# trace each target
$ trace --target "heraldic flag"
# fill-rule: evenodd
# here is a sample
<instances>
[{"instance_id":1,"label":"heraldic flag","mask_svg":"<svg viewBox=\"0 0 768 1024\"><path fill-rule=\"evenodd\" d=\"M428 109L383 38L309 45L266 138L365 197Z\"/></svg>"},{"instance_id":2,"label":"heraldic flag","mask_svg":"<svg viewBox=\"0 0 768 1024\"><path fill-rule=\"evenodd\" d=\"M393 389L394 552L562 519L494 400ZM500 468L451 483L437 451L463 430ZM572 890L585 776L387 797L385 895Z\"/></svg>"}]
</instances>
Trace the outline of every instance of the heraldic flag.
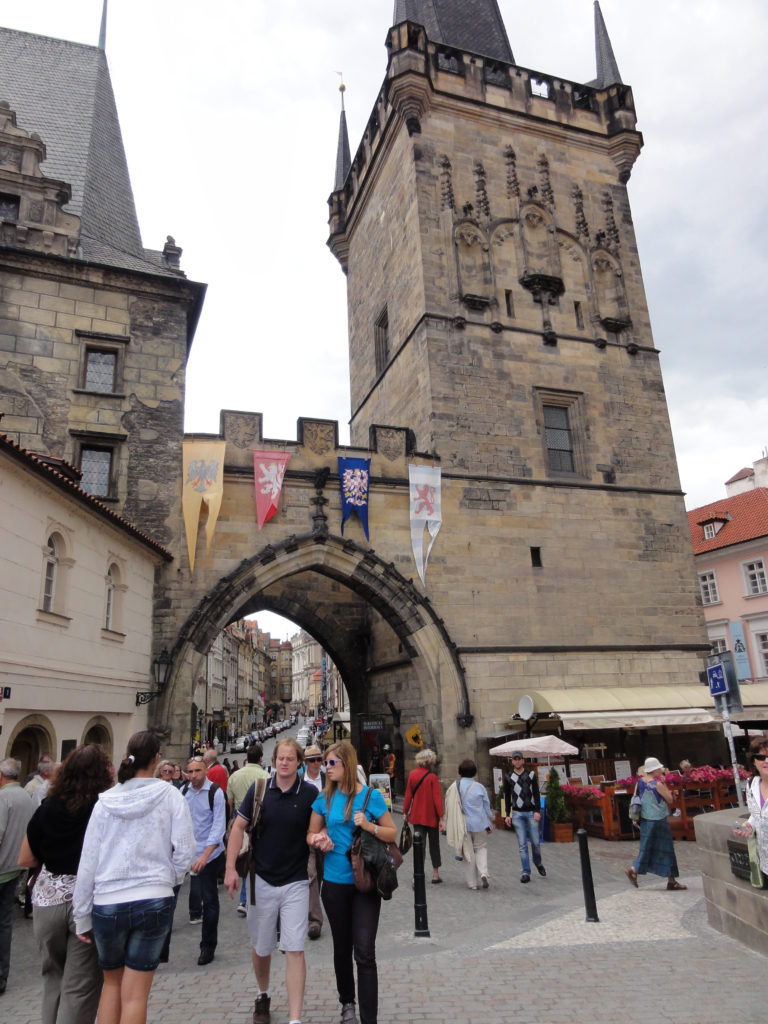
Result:
<instances>
[{"instance_id":1,"label":"heraldic flag","mask_svg":"<svg viewBox=\"0 0 768 1024\"><path fill-rule=\"evenodd\" d=\"M206 549L210 547L223 496L223 471L226 442L183 441L183 479L182 504L190 568L194 572L194 566L198 528L202 503L207 504L206 539Z\"/></svg>"},{"instance_id":2,"label":"heraldic flag","mask_svg":"<svg viewBox=\"0 0 768 1024\"><path fill-rule=\"evenodd\" d=\"M418 573L423 585L425 585L425 574L429 555L442 523L441 504L441 472L439 467L419 466L410 465L409 469L410 491L410 514L412 549ZM428 528L430 538L425 556L423 549L424 526Z\"/></svg>"},{"instance_id":3,"label":"heraldic flag","mask_svg":"<svg viewBox=\"0 0 768 1024\"><path fill-rule=\"evenodd\" d=\"M368 518L368 499L369 489L370 459L338 457L338 468L340 480L342 507L342 516L341 531L343 536L344 525L353 509L361 522L367 540L369 539Z\"/></svg>"},{"instance_id":4,"label":"heraldic flag","mask_svg":"<svg viewBox=\"0 0 768 1024\"><path fill-rule=\"evenodd\" d=\"M255 494L258 530L261 530L265 522L272 518L277 510L284 477L291 453L284 453L260 450L253 450Z\"/></svg>"}]
</instances>

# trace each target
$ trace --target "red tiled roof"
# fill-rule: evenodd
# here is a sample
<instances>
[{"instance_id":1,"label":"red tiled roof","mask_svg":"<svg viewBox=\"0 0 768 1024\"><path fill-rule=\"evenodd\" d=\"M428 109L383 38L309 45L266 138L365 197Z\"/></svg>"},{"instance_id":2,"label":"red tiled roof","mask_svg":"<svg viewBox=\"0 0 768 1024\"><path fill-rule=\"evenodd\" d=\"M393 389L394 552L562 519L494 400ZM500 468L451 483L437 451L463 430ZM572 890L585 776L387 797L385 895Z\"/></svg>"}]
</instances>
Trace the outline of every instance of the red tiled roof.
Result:
<instances>
[{"instance_id":1,"label":"red tiled roof","mask_svg":"<svg viewBox=\"0 0 768 1024\"><path fill-rule=\"evenodd\" d=\"M692 510L688 512L688 523L695 555L724 548L768 535L768 488L757 488ZM717 519L728 519L712 540L705 540L702 523Z\"/></svg>"},{"instance_id":2,"label":"red tiled roof","mask_svg":"<svg viewBox=\"0 0 768 1024\"><path fill-rule=\"evenodd\" d=\"M73 477L73 467L61 460L62 469L56 467L57 460L46 455L33 453L24 448L5 434L0 433L0 450L79 502L87 507L161 556L166 562L173 561L173 555L161 545L96 498L81 488Z\"/></svg>"}]
</instances>

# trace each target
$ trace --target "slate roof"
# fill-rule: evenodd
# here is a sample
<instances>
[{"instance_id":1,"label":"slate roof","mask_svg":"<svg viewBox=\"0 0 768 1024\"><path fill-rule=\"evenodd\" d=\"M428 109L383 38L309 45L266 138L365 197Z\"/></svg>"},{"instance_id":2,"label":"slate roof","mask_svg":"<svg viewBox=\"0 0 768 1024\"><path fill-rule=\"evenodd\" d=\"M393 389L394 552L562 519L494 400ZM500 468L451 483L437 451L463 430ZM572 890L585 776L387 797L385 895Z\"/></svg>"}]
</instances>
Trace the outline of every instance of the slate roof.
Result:
<instances>
[{"instance_id":1,"label":"slate roof","mask_svg":"<svg viewBox=\"0 0 768 1024\"><path fill-rule=\"evenodd\" d=\"M143 248L111 81L105 53L97 47L0 28L0 99L7 101L16 113L18 127L41 136L48 155L40 170L48 177L70 183L73 197L64 210L80 217L83 258L91 262L171 277L180 276L164 265L161 253Z\"/></svg>"},{"instance_id":2,"label":"slate roof","mask_svg":"<svg viewBox=\"0 0 768 1024\"><path fill-rule=\"evenodd\" d=\"M408 21L423 25L431 41L484 56L510 64L515 62L501 15L496 0L395 0L393 25Z\"/></svg>"},{"instance_id":3,"label":"slate roof","mask_svg":"<svg viewBox=\"0 0 768 1024\"><path fill-rule=\"evenodd\" d=\"M42 478L52 486L62 491L97 515L131 536L162 557L165 562L173 561L173 556L168 550L78 485L80 474L71 466L62 460L60 469L48 455L37 455L24 448L5 434L0 433L0 451L22 465L28 471Z\"/></svg>"},{"instance_id":4,"label":"slate roof","mask_svg":"<svg viewBox=\"0 0 768 1024\"><path fill-rule=\"evenodd\" d=\"M768 488L758 488L688 511L688 522L695 555L707 553L748 541L768 536ZM703 523L717 519L727 519L715 536L709 540L704 539Z\"/></svg>"},{"instance_id":5,"label":"slate roof","mask_svg":"<svg viewBox=\"0 0 768 1024\"><path fill-rule=\"evenodd\" d=\"M618 67L605 23L603 18L598 0L594 0L596 61L596 79L590 84L598 88L606 88L611 85L622 83Z\"/></svg>"}]
</instances>

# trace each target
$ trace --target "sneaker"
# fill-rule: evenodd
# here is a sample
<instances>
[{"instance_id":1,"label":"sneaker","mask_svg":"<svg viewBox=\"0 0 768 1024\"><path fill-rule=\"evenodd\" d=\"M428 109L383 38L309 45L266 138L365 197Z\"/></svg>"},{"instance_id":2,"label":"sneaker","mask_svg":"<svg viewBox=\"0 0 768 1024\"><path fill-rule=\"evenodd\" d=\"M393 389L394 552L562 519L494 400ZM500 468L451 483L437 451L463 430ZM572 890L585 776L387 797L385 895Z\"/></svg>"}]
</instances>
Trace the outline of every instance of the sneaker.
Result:
<instances>
[{"instance_id":1,"label":"sneaker","mask_svg":"<svg viewBox=\"0 0 768 1024\"><path fill-rule=\"evenodd\" d=\"M521 874L520 882L522 883L526 883L530 882L530 875L526 873Z\"/></svg>"},{"instance_id":2,"label":"sneaker","mask_svg":"<svg viewBox=\"0 0 768 1024\"><path fill-rule=\"evenodd\" d=\"M483 874L481 877L481 884L483 889L489 889L489 880L487 876Z\"/></svg>"},{"instance_id":3,"label":"sneaker","mask_svg":"<svg viewBox=\"0 0 768 1024\"><path fill-rule=\"evenodd\" d=\"M242 917L247 917L247 910L245 904L239 904L237 908L237 913Z\"/></svg>"},{"instance_id":4,"label":"sneaker","mask_svg":"<svg viewBox=\"0 0 768 1024\"><path fill-rule=\"evenodd\" d=\"M270 998L265 992L257 997L255 1001L255 1007L252 1020L254 1024L269 1024L270 1020Z\"/></svg>"},{"instance_id":5,"label":"sneaker","mask_svg":"<svg viewBox=\"0 0 768 1024\"><path fill-rule=\"evenodd\" d=\"M343 1004L341 1013L340 1024L359 1024L359 1022L355 1012L355 1003L346 1003L348 1004Z\"/></svg>"},{"instance_id":6,"label":"sneaker","mask_svg":"<svg viewBox=\"0 0 768 1024\"><path fill-rule=\"evenodd\" d=\"M540 876L545 877L547 873L545 868L542 863L542 865L537 865L537 869Z\"/></svg>"},{"instance_id":7,"label":"sneaker","mask_svg":"<svg viewBox=\"0 0 768 1024\"><path fill-rule=\"evenodd\" d=\"M198 925L202 923L202 915L198 916L194 916L190 915L189 922L190 925Z\"/></svg>"}]
</instances>

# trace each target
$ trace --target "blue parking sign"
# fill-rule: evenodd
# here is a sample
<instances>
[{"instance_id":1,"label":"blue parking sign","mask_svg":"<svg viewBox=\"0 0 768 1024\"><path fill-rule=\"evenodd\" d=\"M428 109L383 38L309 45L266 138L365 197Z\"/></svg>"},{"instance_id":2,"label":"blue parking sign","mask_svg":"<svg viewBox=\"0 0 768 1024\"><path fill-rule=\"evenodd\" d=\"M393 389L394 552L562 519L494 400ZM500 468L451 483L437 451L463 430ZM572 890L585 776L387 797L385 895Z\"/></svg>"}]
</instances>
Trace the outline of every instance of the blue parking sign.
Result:
<instances>
[{"instance_id":1,"label":"blue parking sign","mask_svg":"<svg viewBox=\"0 0 768 1024\"><path fill-rule=\"evenodd\" d=\"M721 664L707 667L707 673L710 693L712 696L723 695L727 693L727 683L724 666Z\"/></svg>"}]
</instances>

